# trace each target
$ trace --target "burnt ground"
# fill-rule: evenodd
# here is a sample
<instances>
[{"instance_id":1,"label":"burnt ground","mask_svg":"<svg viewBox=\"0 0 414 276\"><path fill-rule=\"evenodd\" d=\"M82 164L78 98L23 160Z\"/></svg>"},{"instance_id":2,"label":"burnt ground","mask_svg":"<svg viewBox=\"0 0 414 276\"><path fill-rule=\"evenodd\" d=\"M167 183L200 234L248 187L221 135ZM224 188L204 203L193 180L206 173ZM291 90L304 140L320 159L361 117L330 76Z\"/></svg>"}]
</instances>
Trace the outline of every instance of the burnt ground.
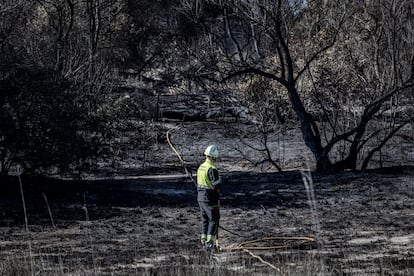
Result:
<instances>
[{"instance_id":1,"label":"burnt ground","mask_svg":"<svg viewBox=\"0 0 414 276\"><path fill-rule=\"evenodd\" d=\"M66 181L46 179L22 179L27 212L28 232L26 228L21 195L17 179L9 179L0 185L0 275L26 275L30 273L44 275L220 275L412 275L414 267L414 171L412 167L362 172L349 172L328 175L312 174L313 195L305 186L300 171L261 174L232 172L223 175L221 219L221 225L239 235L220 230L220 245L224 247L235 247L243 241L264 237L308 236L317 238L317 246L306 248L296 248L277 250L261 250L253 252L276 268L271 268L245 252L241 251L208 254L198 247L198 212L195 189L187 177L137 177L133 179L89 181Z\"/></svg>"}]
</instances>

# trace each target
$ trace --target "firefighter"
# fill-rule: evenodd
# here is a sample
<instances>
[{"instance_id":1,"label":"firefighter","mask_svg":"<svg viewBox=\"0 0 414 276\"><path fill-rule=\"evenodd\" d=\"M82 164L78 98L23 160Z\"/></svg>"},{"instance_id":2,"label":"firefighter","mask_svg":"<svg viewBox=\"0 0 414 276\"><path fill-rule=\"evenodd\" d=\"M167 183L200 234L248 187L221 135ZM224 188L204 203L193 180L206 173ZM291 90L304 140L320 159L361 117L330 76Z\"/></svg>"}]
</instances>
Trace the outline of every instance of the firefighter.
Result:
<instances>
[{"instance_id":1,"label":"firefighter","mask_svg":"<svg viewBox=\"0 0 414 276\"><path fill-rule=\"evenodd\" d=\"M198 193L197 200L200 208L201 216L201 243L204 249L218 251L215 244L215 238L216 238L219 225L220 214L219 213L219 196L220 198L219 186L221 183L221 178L215 163L220 154L216 145L211 145L206 148L204 154L206 157L205 161L199 167L197 173L197 189Z\"/></svg>"}]
</instances>

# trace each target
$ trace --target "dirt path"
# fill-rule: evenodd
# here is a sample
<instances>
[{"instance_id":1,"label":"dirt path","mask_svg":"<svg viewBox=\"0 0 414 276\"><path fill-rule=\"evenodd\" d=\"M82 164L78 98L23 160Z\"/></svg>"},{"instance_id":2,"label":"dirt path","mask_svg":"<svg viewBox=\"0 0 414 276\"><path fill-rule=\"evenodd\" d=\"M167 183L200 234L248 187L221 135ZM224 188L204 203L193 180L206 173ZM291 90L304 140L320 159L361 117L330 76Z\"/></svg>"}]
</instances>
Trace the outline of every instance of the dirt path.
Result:
<instances>
[{"instance_id":1,"label":"dirt path","mask_svg":"<svg viewBox=\"0 0 414 276\"><path fill-rule=\"evenodd\" d=\"M220 230L220 245L233 247L246 240L270 236L312 236L318 239L319 247L315 249L296 249L273 251L259 251L254 253L279 269L275 271L244 252L227 252L213 255L207 254L198 248L198 209L193 185L185 179L144 179L79 182L72 181L44 183L40 185L29 185L28 180L24 186L30 233L25 232L23 210L19 190L15 187L10 187L0 194L0 275L15 273L27 274L32 270L43 275L69 274L80 275L98 274L104 275L314 275L321 272L325 275L410 275L414 268L414 171L409 169L388 172L346 173L335 175L312 175L315 202L310 202L300 172L265 174L248 174L234 173L226 175L222 198L221 225L245 237L236 236ZM46 196L50 209L50 214L45 199L42 193Z\"/></svg>"}]
</instances>

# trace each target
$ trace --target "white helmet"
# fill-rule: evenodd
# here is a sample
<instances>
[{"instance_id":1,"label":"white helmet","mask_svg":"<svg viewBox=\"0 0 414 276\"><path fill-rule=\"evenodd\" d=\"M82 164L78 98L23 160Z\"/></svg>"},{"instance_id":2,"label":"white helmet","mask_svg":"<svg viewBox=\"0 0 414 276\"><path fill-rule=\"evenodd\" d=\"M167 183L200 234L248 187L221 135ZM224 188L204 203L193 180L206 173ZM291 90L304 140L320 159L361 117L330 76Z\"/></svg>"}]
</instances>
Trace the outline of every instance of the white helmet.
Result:
<instances>
[{"instance_id":1,"label":"white helmet","mask_svg":"<svg viewBox=\"0 0 414 276\"><path fill-rule=\"evenodd\" d=\"M219 154L219 153L218 149L216 145L211 145L207 147L204 153L204 155L215 158L218 158Z\"/></svg>"}]
</instances>

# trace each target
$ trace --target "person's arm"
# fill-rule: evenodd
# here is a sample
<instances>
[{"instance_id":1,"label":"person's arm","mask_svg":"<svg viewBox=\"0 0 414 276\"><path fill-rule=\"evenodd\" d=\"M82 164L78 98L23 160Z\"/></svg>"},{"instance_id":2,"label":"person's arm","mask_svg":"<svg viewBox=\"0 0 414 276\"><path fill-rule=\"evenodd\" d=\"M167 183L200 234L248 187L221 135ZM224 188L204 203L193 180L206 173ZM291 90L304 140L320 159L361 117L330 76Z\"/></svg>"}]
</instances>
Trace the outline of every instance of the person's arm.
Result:
<instances>
[{"instance_id":1,"label":"person's arm","mask_svg":"<svg viewBox=\"0 0 414 276\"><path fill-rule=\"evenodd\" d=\"M221 179L219 175L219 173L217 169L210 168L208 171L208 176L210 180L214 186L215 189L218 189L220 184L221 184Z\"/></svg>"}]
</instances>

